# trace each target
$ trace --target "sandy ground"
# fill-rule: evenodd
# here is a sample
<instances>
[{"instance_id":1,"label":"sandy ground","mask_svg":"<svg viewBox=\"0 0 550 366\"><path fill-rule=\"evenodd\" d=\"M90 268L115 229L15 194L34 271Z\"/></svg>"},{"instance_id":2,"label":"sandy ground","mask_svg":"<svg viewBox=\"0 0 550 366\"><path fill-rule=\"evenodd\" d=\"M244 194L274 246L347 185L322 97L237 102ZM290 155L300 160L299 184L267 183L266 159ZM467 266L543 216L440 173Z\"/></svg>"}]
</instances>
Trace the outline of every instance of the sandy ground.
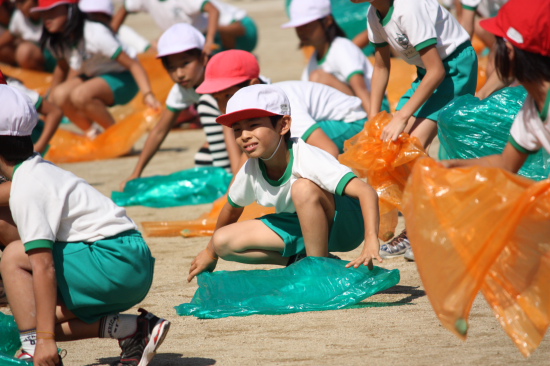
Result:
<instances>
[{"instance_id":1,"label":"sandy ground","mask_svg":"<svg viewBox=\"0 0 550 366\"><path fill-rule=\"evenodd\" d=\"M190 301L197 288L196 280L188 284L185 279L191 260L207 243L207 238L186 239L176 238L146 238L156 259L155 279L149 294L140 306L172 322L172 329L151 365L197 366L218 365L513 365L547 365L550 361L550 342L547 336L536 352L528 359L524 359L504 332L481 296L475 303L471 314L469 339L464 343L442 327L436 317L425 294L414 263L407 262L402 258L387 260L380 266L390 269L399 268L402 280L398 286L365 300L362 308L334 311L314 312L275 316L255 316L209 320L178 316L173 307ZM230 1L248 10L260 27L260 44L256 51L262 65L262 73L276 81L299 77L305 59L297 48L298 42L293 30L280 30L279 25L286 21L283 0ZM202 130L173 131L145 171L145 175L166 174L193 167L193 155L204 139ZM63 167L86 179L99 190L108 196L131 171L137 160L137 155L106 161L63 165ZM67 351L64 365L106 365L116 360L120 351L115 340L93 339L58 344ZM187 219L192 219L209 210L212 205L202 205L165 209L155 209L143 207L130 207L127 212L136 222ZM128 23L150 38L156 37L160 33L146 16L130 16ZM221 261L217 269L230 270L250 269L250 266ZM342 259L353 259L358 251L342 254ZM144 142L143 138L136 146L136 153L140 152ZM129 312L137 312L137 307Z\"/></svg>"}]
</instances>

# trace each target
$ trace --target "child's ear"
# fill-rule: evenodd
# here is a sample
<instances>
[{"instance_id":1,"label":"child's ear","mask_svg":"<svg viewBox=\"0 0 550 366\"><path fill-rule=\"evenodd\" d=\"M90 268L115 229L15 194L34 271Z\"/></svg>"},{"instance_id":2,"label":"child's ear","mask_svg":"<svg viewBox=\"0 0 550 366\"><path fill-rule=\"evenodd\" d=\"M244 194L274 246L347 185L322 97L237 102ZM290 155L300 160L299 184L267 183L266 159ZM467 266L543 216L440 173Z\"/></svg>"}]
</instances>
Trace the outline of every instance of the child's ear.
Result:
<instances>
[{"instance_id":1,"label":"child's ear","mask_svg":"<svg viewBox=\"0 0 550 366\"><path fill-rule=\"evenodd\" d=\"M280 135L283 136L289 132L290 130L292 120L290 115L285 115L281 120L281 128Z\"/></svg>"},{"instance_id":2,"label":"child's ear","mask_svg":"<svg viewBox=\"0 0 550 366\"><path fill-rule=\"evenodd\" d=\"M260 84L262 83L260 79L258 78L254 78L250 80L250 84L248 85L255 85Z\"/></svg>"}]
</instances>

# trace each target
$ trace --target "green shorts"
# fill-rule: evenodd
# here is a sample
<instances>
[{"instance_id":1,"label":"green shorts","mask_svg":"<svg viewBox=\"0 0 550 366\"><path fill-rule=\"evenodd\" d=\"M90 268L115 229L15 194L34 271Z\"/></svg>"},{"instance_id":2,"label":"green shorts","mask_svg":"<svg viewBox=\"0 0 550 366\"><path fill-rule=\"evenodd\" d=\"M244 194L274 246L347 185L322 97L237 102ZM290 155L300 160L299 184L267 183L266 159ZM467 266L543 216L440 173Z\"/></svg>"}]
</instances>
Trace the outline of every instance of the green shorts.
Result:
<instances>
[{"instance_id":1,"label":"green shorts","mask_svg":"<svg viewBox=\"0 0 550 366\"><path fill-rule=\"evenodd\" d=\"M53 72L57 65L57 60L49 49L45 48L47 49L44 49L43 54L45 61L45 71L49 72Z\"/></svg>"},{"instance_id":2,"label":"green shorts","mask_svg":"<svg viewBox=\"0 0 550 366\"><path fill-rule=\"evenodd\" d=\"M104 316L125 311L142 301L147 294L152 284L155 260L151 255L149 248L138 231L132 230L92 243L76 242L56 242L53 247L53 253L59 294L66 306L80 319L89 324L97 321Z\"/></svg>"},{"instance_id":3,"label":"green shorts","mask_svg":"<svg viewBox=\"0 0 550 366\"><path fill-rule=\"evenodd\" d=\"M359 200L346 196L334 195L336 206L336 211L329 239L329 252L347 252L355 249L364 241L364 222ZM285 258L296 254L305 253L305 245L299 220L296 213L276 213L263 216L260 220L282 238L285 243L285 248L282 254Z\"/></svg>"},{"instance_id":4,"label":"green shorts","mask_svg":"<svg viewBox=\"0 0 550 366\"><path fill-rule=\"evenodd\" d=\"M235 48L240 50L244 50L250 52L254 50L257 44L258 40L258 30L256 25L253 19L247 16L240 21L246 31L245 35L241 36L237 38ZM227 50L222 45L221 38L219 32L215 35L215 43L221 46L219 50L216 51L216 53Z\"/></svg>"},{"instance_id":5,"label":"green shorts","mask_svg":"<svg viewBox=\"0 0 550 366\"><path fill-rule=\"evenodd\" d=\"M139 88L131 72L127 70L128 71L107 73L96 76L103 79L108 83L108 84L114 94L114 105L124 105L128 103L137 95ZM81 73L79 77L84 81L94 78Z\"/></svg>"},{"instance_id":6,"label":"green shorts","mask_svg":"<svg viewBox=\"0 0 550 366\"><path fill-rule=\"evenodd\" d=\"M353 122L334 121L334 120L319 121L308 129L302 136L302 140L306 141L317 128L321 128L327 135L337 146L340 153L343 153L344 142L357 134L362 130L367 119L363 119Z\"/></svg>"},{"instance_id":7,"label":"green shorts","mask_svg":"<svg viewBox=\"0 0 550 366\"><path fill-rule=\"evenodd\" d=\"M478 60L474 49L469 41L459 46L456 50L443 61L446 73L445 78L429 99L413 114L415 117L426 118L434 121L438 121L439 111L455 98L459 96L469 94L474 95L476 91L478 70ZM427 71L422 68L417 68L418 77L413 83L411 88L407 92L400 100L395 110L400 111L416 91Z\"/></svg>"}]
</instances>

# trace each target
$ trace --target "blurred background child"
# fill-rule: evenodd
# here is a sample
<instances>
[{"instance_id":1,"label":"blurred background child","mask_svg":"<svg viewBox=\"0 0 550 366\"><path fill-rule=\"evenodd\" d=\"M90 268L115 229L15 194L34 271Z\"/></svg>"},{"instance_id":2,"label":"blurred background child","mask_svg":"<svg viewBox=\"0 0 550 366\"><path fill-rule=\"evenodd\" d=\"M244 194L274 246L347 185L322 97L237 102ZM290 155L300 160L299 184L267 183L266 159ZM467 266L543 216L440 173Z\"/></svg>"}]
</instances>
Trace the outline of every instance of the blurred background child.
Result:
<instances>
[{"instance_id":1,"label":"blurred background child","mask_svg":"<svg viewBox=\"0 0 550 366\"><path fill-rule=\"evenodd\" d=\"M13 13L14 9L13 3L9 0L0 0L0 38L6 32L8 31L10 20ZM14 66L16 65L15 57L15 48L13 43L8 43L0 46L0 61Z\"/></svg>"}]
</instances>

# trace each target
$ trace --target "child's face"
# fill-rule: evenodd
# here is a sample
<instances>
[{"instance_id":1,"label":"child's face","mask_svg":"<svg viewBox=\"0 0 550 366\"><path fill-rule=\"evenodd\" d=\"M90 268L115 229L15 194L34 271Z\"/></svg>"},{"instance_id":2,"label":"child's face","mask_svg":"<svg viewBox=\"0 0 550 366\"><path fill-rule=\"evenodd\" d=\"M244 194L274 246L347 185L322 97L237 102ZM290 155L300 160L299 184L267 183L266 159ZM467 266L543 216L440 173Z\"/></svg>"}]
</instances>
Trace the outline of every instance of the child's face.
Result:
<instances>
[{"instance_id":1,"label":"child's face","mask_svg":"<svg viewBox=\"0 0 550 366\"><path fill-rule=\"evenodd\" d=\"M315 46L323 44L326 40L325 31L320 20L316 20L314 21L303 25L296 28L297 35L300 40L302 46Z\"/></svg>"},{"instance_id":2,"label":"child's face","mask_svg":"<svg viewBox=\"0 0 550 366\"><path fill-rule=\"evenodd\" d=\"M222 113L223 114L225 114L228 101L240 88L239 86L233 86L229 88L212 94L212 95L217 102L218 106L218 107Z\"/></svg>"},{"instance_id":3,"label":"child's face","mask_svg":"<svg viewBox=\"0 0 550 366\"><path fill-rule=\"evenodd\" d=\"M61 33L65 28L68 18L68 7L65 5L60 5L45 11L41 12L42 19L47 30L51 33Z\"/></svg>"},{"instance_id":4,"label":"child's face","mask_svg":"<svg viewBox=\"0 0 550 366\"><path fill-rule=\"evenodd\" d=\"M187 52L180 53L166 56L165 66L167 71L174 82L185 88L195 88L202 82L204 73L204 65L203 58Z\"/></svg>"},{"instance_id":5,"label":"child's face","mask_svg":"<svg viewBox=\"0 0 550 366\"><path fill-rule=\"evenodd\" d=\"M276 149L282 134L273 126L269 117L262 117L260 118L255 118L238 121L232 125L236 141L241 150L250 158L269 158ZM276 128L280 127L281 122L279 122Z\"/></svg>"}]
</instances>

